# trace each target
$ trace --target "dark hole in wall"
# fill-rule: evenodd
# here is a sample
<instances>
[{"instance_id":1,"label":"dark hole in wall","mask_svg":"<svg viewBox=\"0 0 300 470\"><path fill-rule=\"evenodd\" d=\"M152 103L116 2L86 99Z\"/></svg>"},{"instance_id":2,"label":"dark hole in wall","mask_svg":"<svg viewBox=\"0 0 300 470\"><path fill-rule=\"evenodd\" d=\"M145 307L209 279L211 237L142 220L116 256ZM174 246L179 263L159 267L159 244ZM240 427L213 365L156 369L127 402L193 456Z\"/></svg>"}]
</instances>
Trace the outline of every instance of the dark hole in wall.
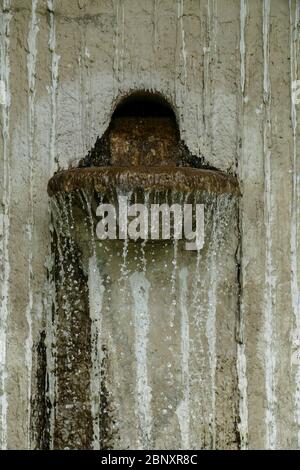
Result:
<instances>
[{"instance_id":1,"label":"dark hole in wall","mask_svg":"<svg viewBox=\"0 0 300 470\"><path fill-rule=\"evenodd\" d=\"M193 155L189 150L184 141L180 140L180 134L175 113L166 99L159 93L140 91L136 91L124 97L117 106L112 115L109 127L102 136L97 138L94 146L79 163L79 167L108 166L121 163L121 166L143 164L149 166L161 164L160 160L176 166L186 166L197 168L218 170L209 164L202 155ZM112 132L114 136L114 143L116 143L116 126L119 126L120 134L117 158L114 158L112 147L111 142ZM151 136L149 132L150 125L145 125L148 120L154 128L157 119L156 132ZM131 138L135 134L139 135L140 142ZM122 141L127 131L127 142ZM145 138L143 140L143 122L144 124ZM140 124L140 131L134 132ZM128 156L124 154L124 149L127 149ZM122 120L124 125L119 125ZM157 156L152 158L153 153ZM164 133L165 138L161 139ZM146 151L147 155L142 154Z\"/></svg>"},{"instance_id":2,"label":"dark hole in wall","mask_svg":"<svg viewBox=\"0 0 300 470\"><path fill-rule=\"evenodd\" d=\"M167 117L171 119L176 123L176 118L174 112L171 107L168 103L163 97L158 94L153 93L141 92L136 92L124 98L121 102L117 107L112 116L112 120L119 117Z\"/></svg>"}]
</instances>

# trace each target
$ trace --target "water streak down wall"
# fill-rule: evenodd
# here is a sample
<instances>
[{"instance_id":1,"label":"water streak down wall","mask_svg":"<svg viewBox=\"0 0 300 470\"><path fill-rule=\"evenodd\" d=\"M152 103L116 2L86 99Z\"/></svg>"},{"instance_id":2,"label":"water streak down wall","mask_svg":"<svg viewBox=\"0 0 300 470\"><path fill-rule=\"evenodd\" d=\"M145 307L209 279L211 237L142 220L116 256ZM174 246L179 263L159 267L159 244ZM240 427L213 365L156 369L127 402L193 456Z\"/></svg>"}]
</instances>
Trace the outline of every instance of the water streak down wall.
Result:
<instances>
[{"instance_id":1,"label":"water streak down wall","mask_svg":"<svg viewBox=\"0 0 300 470\"><path fill-rule=\"evenodd\" d=\"M51 229L47 183L57 167L65 168L82 158L107 127L112 109L122 94L132 89L153 89L162 92L176 108L182 136L193 153L203 154L210 163L221 169L238 173L243 193L240 215L240 227L242 239L241 287L242 293L240 315L236 325L237 357L236 366L239 379L239 432L242 447L299 448L299 438L299 274L299 130L298 107L291 102L292 84L298 77L299 32L298 28L299 0L184 0L146 1L128 0L80 1L2 0L1 5L0 30L1 182L1 223L0 238L1 272L0 441L3 448L35 447L44 437L32 431L29 396L33 404L38 400L41 384L36 375L42 350L50 371L52 360L43 344L43 332L53 329L52 307L54 298L51 273L53 260L50 255ZM50 375L46 407L50 409L49 427L55 378ZM211 350L218 358L218 344L211 340Z\"/></svg>"}]
</instances>

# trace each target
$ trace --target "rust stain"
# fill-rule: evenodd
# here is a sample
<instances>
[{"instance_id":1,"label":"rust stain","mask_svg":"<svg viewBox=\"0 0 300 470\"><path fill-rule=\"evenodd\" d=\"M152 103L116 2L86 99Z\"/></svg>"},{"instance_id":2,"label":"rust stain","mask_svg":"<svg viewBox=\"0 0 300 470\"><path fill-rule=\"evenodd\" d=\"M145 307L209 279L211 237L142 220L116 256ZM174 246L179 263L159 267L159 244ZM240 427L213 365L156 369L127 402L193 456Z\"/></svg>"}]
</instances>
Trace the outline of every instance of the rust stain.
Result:
<instances>
[{"instance_id":1,"label":"rust stain","mask_svg":"<svg viewBox=\"0 0 300 470\"><path fill-rule=\"evenodd\" d=\"M112 122L109 134L109 142L111 157L111 164L118 166L127 166L134 165L157 166L161 165L176 166L179 160L178 133L174 121L166 117L154 118L150 117L144 118L130 117L124 118L115 118Z\"/></svg>"},{"instance_id":2,"label":"rust stain","mask_svg":"<svg viewBox=\"0 0 300 470\"><path fill-rule=\"evenodd\" d=\"M222 172L203 169L198 169L186 167L168 167L164 166L156 167L139 166L123 167L111 167L78 168L62 171L55 174L50 180L48 184L48 192L50 197L59 192L71 192L78 189L93 189L100 193L104 193L113 186L130 190L141 189L148 190L155 189L162 190L173 189L184 192L189 192L200 190L216 193L229 193L239 195L240 191L237 179Z\"/></svg>"}]
</instances>

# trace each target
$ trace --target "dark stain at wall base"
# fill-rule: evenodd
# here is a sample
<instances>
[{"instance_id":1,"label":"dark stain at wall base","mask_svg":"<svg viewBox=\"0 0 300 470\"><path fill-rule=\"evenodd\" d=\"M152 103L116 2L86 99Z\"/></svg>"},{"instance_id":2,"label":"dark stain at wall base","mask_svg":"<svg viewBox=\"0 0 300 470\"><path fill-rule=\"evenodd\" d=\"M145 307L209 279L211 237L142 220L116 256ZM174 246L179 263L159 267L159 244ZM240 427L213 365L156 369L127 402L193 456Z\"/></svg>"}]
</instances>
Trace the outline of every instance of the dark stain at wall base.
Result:
<instances>
[{"instance_id":1,"label":"dark stain at wall base","mask_svg":"<svg viewBox=\"0 0 300 470\"><path fill-rule=\"evenodd\" d=\"M45 345L46 335L45 331L42 331L40 335L40 339L36 346L37 365L36 380L36 389L34 394L31 399L31 440L34 444L34 448L38 450L49 450L50 446L50 424L51 404L48 398L48 389L49 385L48 380L47 367L46 344Z\"/></svg>"},{"instance_id":2,"label":"dark stain at wall base","mask_svg":"<svg viewBox=\"0 0 300 470\"><path fill-rule=\"evenodd\" d=\"M61 234L56 235L55 264L56 302L57 306L56 315L56 388L57 392L54 428L54 448L61 449L88 449L92 447L92 423L90 399L91 342L91 322L89 314L88 283L82 267L81 252L72 239Z\"/></svg>"},{"instance_id":3,"label":"dark stain at wall base","mask_svg":"<svg viewBox=\"0 0 300 470\"><path fill-rule=\"evenodd\" d=\"M109 353L107 348L104 344L102 347L101 376L101 385L100 408L100 414L99 419L101 427L100 434L100 450L109 450L114 448L114 444L118 439L118 432L117 425L114 413L115 413L115 409L113 403L113 398L111 392L108 390L112 387L109 387Z\"/></svg>"}]
</instances>

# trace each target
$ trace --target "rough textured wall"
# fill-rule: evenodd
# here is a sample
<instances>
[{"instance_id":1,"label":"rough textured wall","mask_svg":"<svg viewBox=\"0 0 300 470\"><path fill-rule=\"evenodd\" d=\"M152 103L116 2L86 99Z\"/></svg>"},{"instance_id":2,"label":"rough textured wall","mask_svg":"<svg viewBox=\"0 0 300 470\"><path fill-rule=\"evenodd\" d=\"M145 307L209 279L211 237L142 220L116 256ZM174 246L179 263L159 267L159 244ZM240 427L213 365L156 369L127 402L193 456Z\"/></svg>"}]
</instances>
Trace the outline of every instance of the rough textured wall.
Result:
<instances>
[{"instance_id":1,"label":"rough textured wall","mask_svg":"<svg viewBox=\"0 0 300 470\"><path fill-rule=\"evenodd\" d=\"M38 395L37 358L40 354L51 369L51 359L43 342L43 330L51 331L52 297L49 202L46 191L47 181L57 168L65 168L81 159L108 125L111 113L121 96L133 89L158 90L168 98L176 110L182 136L193 153L204 155L209 162L220 169L238 173L243 194L240 217L242 241L241 288L242 294L240 316L236 324L240 409L239 424L241 447L260 448L300 448L300 363L297 357L300 346L299 254L298 240L299 226L299 129L296 106L291 99L292 84L298 75L299 33L298 27L300 4L298 0L62 0L2 0L0 21L1 191L1 218L0 241L1 266L0 381L0 443L3 448L35 447L38 437L31 432L31 405Z\"/></svg>"}]
</instances>

